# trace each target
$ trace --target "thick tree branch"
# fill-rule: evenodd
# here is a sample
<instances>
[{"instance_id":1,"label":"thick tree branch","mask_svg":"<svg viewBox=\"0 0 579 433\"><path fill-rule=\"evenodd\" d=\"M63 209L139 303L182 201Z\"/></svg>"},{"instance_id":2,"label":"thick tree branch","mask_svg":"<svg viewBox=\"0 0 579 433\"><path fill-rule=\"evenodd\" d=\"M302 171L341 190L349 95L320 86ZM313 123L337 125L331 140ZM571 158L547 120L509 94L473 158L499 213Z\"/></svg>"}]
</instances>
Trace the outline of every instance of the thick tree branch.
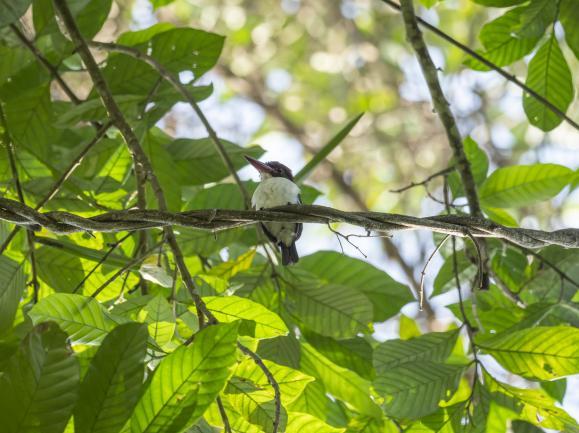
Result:
<instances>
[{"instance_id":1,"label":"thick tree branch","mask_svg":"<svg viewBox=\"0 0 579 433\"><path fill-rule=\"evenodd\" d=\"M471 214L481 218L482 214L476 190L476 186L469 162L465 155L461 137L453 114L441 88L438 78L438 71L431 58L417 23L412 0L401 0L401 7L408 40L416 51L417 57L428 86L436 113L438 114L443 125L456 162L456 167L460 174Z\"/></svg>"},{"instance_id":2,"label":"thick tree branch","mask_svg":"<svg viewBox=\"0 0 579 433\"><path fill-rule=\"evenodd\" d=\"M399 231L424 230L461 237L492 238L508 241L527 248L540 248L550 245L556 245L568 248L579 248L579 228L568 228L550 232L530 229L506 227L483 218L459 215L441 215L423 218L394 214L375 212L347 212L323 206L311 205L288 205L260 211L250 210L209 209L180 212L171 212L160 210L134 210L114 211L87 218L61 211L41 213L17 201L0 197L0 220L26 227L32 230L38 230L42 227L57 234L66 234L85 231L112 232L174 226L188 227L211 231L217 231L246 226L260 222L295 222L323 224L334 223L344 223L361 227L367 230L391 234Z\"/></svg>"},{"instance_id":3,"label":"thick tree branch","mask_svg":"<svg viewBox=\"0 0 579 433\"><path fill-rule=\"evenodd\" d=\"M526 93L530 95L542 104L549 110L563 119L575 129L579 131L579 124L568 116L551 102L547 99L520 81L517 77L495 64L479 53L460 42L438 28L419 17L415 18L419 24L443 39L461 50L476 60L498 73L507 80L520 88ZM402 10L401 5L391 0L380 0L398 11Z\"/></svg>"}]
</instances>

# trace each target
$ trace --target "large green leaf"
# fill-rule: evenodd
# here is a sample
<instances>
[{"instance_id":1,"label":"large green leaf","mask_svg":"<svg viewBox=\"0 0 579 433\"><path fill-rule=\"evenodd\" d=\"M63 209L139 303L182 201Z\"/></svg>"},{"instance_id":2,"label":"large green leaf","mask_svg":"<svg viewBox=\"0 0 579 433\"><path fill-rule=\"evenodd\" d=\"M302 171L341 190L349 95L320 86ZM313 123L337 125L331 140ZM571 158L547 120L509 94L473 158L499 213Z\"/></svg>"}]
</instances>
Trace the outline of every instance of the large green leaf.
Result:
<instances>
[{"instance_id":1,"label":"large green leaf","mask_svg":"<svg viewBox=\"0 0 579 433\"><path fill-rule=\"evenodd\" d=\"M351 288L363 293L373 304L373 321L382 322L398 313L403 306L414 299L408 287L396 281L383 271L362 260L357 259L332 251L323 251L301 258L297 266L315 275L326 282Z\"/></svg>"},{"instance_id":2,"label":"large green leaf","mask_svg":"<svg viewBox=\"0 0 579 433\"><path fill-rule=\"evenodd\" d=\"M506 369L525 378L535 380L551 380L565 376L579 373L579 328L558 326L556 327L538 327L516 331L482 343L480 347L493 356Z\"/></svg>"},{"instance_id":3,"label":"large green leaf","mask_svg":"<svg viewBox=\"0 0 579 433\"><path fill-rule=\"evenodd\" d=\"M566 167L554 164L534 164L499 168L492 173L482 186L480 190L480 196L481 202L488 206L500 208L518 207L527 205L554 197L572 180L573 171Z\"/></svg>"},{"instance_id":4,"label":"large green leaf","mask_svg":"<svg viewBox=\"0 0 579 433\"><path fill-rule=\"evenodd\" d=\"M576 58L579 59L579 26L577 26L577 22L579 22L579 0L561 0L559 8L559 19L563 27L565 34L565 38L568 45L575 55Z\"/></svg>"},{"instance_id":5,"label":"large green leaf","mask_svg":"<svg viewBox=\"0 0 579 433\"><path fill-rule=\"evenodd\" d=\"M202 297L208 309L214 314L218 321L227 323L239 320L249 321L252 329L251 335L258 339L267 338L273 338L278 336L285 335L289 332L287 327L283 321L279 316L262 305L249 299L243 298L236 296L227 296L223 297Z\"/></svg>"},{"instance_id":6,"label":"large green leaf","mask_svg":"<svg viewBox=\"0 0 579 433\"><path fill-rule=\"evenodd\" d=\"M456 289L455 266L454 260L452 256L447 257L435 278L433 285L433 290L431 297ZM456 259L456 270L461 281L471 279L477 273L477 267L464 254L458 253Z\"/></svg>"},{"instance_id":7,"label":"large green leaf","mask_svg":"<svg viewBox=\"0 0 579 433\"><path fill-rule=\"evenodd\" d=\"M147 332L145 325L134 323L128 323L119 326L111 331L103 341L100 348L92 360L88 371L81 385L79 399L74 412L75 429L80 432L91 433L116 433L121 429L129 417L138 399L144 376L144 361L146 352Z\"/></svg>"},{"instance_id":8,"label":"large green leaf","mask_svg":"<svg viewBox=\"0 0 579 433\"><path fill-rule=\"evenodd\" d=\"M310 414L297 412L290 412L288 415L288 423L286 427L286 433L343 433L346 429L331 426Z\"/></svg>"},{"instance_id":9,"label":"large green leaf","mask_svg":"<svg viewBox=\"0 0 579 433\"><path fill-rule=\"evenodd\" d=\"M68 334L70 339L73 344L99 344L109 331L115 327L116 323L102 305L92 298L82 295L57 293L42 299L30 310L29 314L34 324L50 321L54 321Z\"/></svg>"},{"instance_id":10,"label":"large green leaf","mask_svg":"<svg viewBox=\"0 0 579 433\"><path fill-rule=\"evenodd\" d=\"M400 418L419 418L435 411L440 401L449 399L457 388L461 376L465 369L464 366L448 365L427 361L420 361L415 363L407 363L391 369L386 370L377 375L374 385L375 390L386 399L383 406L386 414Z\"/></svg>"},{"instance_id":11,"label":"large green leaf","mask_svg":"<svg viewBox=\"0 0 579 433\"><path fill-rule=\"evenodd\" d=\"M550 429L557 431L573 433L579 432L579 426L576 421L562 409L556 406L554 401L543 389L522 389L497 381L489 375L485 373L485 386L491 394L493 401L499 405L508 409L514 412L516 418L526 421L541 428Z\"/></svg>"},{"instance_id":12,"label":"large green leaf","mask_svg":"<svg viewBox=\"0 0 579 433\"><path fill-rule=\"evenodd\" d=\"M564 114L573 100L574 92L573 80L570 69L560 48L556 36L552 35L539 49L529 64L526 85L545 98ZM550 131L562 122L563 118L552 112L543 102L539 101L529 93L525 93L523 99L523 107L530 123L545 131Z\"/></svg>"},{"instance_id":13,"label":"large green leaf","mask_svg":"<svg viewBox=\"0 0 579 433\"><path fill-rule=\"evenodd\" d=\"M131 433L141 433L180 432L195 422L215 399L223 388L230 374L232 366L236 360L237 323L208 326L197 334L192 345L182 346L163 359L157 368L147 388L137 404L131 420Z\"/></svg>"},{"instance_id":14,"label":"large green leaf","mask_svg":"<svg viewBox=\"0 0 579 433\"><path fill-rule=\"evenodd\" d=\"M523 13L525 9L523 7L510 10L503 15L488 23L481 29L479 37L484 47L480 54L498 66L507 66L520 59L531 52L540 39L540 36L521 37L514 34L515 30L520 24ZM473 69L483 71L491 70L489 67L474 58L469 57L464 63Z\"/></svg>"},{"instance_id":15,"label":"large green leaf","mask_svg":"<svg viewBox=\"0 0 579 433\"><path fill-rule=\"evenodd\" d=\"M525 285L525 289L521 293L522 299L526 302L532 303L540 301L547 302L559 302L560 295L565 300L571 300L578 292L576 282L579 282L579 255L579 251L575 249L565 249L555 246L551 246L541 250L540 255L551 264L556 266L557 270L543 264ZM557 271L563 271L571 281L562 278ZM539 259L537 264L541 265L542 263Z\"/></svg>"},{"instance_id":16,"label":"large green leaf","mask_svg":"<svg viewBox=\"0 0 579 433\"><path fill-rule=\"evenodd\" d=\"M16 21L25 13L29 6L32 2L32 0L0 0L0 28L4 27Z\"/></svg>"},{"instance_id":17,"label":"large green leaf","mask_svg":"<svg viewBox=\"0 0 579 433\"><path fill-rule=\"evenodd\" d=\"M175 73L183 71L192 71L196 80L215 65L223 47L224 37L211 33L200 30L188 28L177 28L155 35L152 39L152 56L166 68Z\"/></svg>"},{"instance_id":18,"label":"large green leaf","mask_svg":"<svg viewBox=\"0 0 579 433\"><path fill-rule=\"evenodd\" d=\"M467 136L463 141L463 144L465 155L470 165L474 180L476 185L480 185L486 178L489 166L489 163L487 155L471 137ZM448 181L453 197L464 196L464 190L462 185L462 181L457 171L455 169L448 177ZM453 163L457 163L453 158Z\"/></svg>"},{"instance_id":19,"label":"large green leaf","mask_svg":"<svg viewBox=\"0 0 579 433\"><path fill-rule=\"evenodd\" d=\"M49 85L44 85L39 87L23 89L19 92L18 98L7 101L4 108L6 119L12 138L17 146L22 147L44 160L48 159L50 155L49 147L50 141L56 137L56 133L53 127L54 119L54 115L51 103Z\"/></svg>"},{"instance_id":20,"label":"large green leaf","mask_svg":"<svg viewBox=\"0 0 579 433\"><path fill-rule=\"evenodd\" d=\"M330 337L326 337L306 330L302 330L307 342L311 344L315 349L335 364L350 369L365 379L372 380L374 373L372 363L372 347L368 341L361 337L356 337L348 339L337 340Z\"/></svg>"},{"instance_id":21,"label":"large green leaf","mask_svg":"<svg viewBox=\"0 0 579 433\"><path fill-rule=\"evenodd\" d=\"M370 396L370 382L362 378L352 371L346 368L336 365L321 354L308 344L302 344L301 371L309 375L316 377L324 386L327 392L334 397L347 403L354 407L359 413L378 418L381 414L381 410L374 402Z\"/></svg>"},{"instance_id":22,"label":"large green leaf","mask_svg":"<svg viewBox=\"0 0 579 433\"><path fill-rule=\"evenodd\" d=\"M372 305L366 296L352 288L333 284L321 284L317 282L305 281L294 283L288 293L286 304L289 311L300 321L315 332L332 337L351 337L361 332L366 334L370 329L372 318Z\"/></svg>"},{"instance_id":23,"label":"large green leaf","mask_svg":"<svg viewBox=\"0 0 579 433\"><path fill-rule=\"evenodd\" d=\"M34 432L51 433L62 433L73 409L78 394L79 376L78 362L67 347L66 341L67 337L54 323L35 327L23 340L17 353L13 356L0 379L0 418L2 422L2 431L8 433L30 433Z\"/></svg>"},{"instance_id":24,"label":"large green leaf","mask_svg":"<svg viewBox=\"0 0 579 433\"><path fill-rule=\"evenodd\" d=\"M446 360L451 353L459 334L459 330L451 330L451 331L436 333L430 333L414 338L407 340L397 340L399 339L388 340L382 343L375 349L373 360L377 375L379 375L399 366L408 363L415 363L419 364L423 361L442 362Z\"/></svg>"},{"instance_id":25,"label":"large green leaf","mask_svg":"<svg viewBox=\"0 0 579 433\"><path fill-rule=\"evenodd\" d=\"M25 288L25 277L22 265L3 255L0 258L0 335L11 327L17 311L19 303Z\"/></svg>"},{"instance_id":26,"label":"large green leaf","mask_svg":"<svg viewBox=\"0 0 579 433\"><path fill-rule=\"evenodd\" d=\"M521 38L542 37L547 27L553 24L557 14L557 3L550 0L534 0L522 8L522 10L520 22L516 30L516 36Z\"/></svg>"}]
</instances>

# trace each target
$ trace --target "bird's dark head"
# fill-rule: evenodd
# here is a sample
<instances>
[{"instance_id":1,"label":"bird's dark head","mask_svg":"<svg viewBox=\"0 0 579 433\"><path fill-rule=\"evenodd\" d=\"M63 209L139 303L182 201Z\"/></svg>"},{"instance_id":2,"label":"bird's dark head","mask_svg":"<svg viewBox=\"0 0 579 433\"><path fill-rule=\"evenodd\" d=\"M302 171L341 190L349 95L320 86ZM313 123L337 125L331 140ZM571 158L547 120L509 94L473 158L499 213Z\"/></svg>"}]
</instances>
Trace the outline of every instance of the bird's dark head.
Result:
<instances>
[{"instance_id":1,"label":"bird's dark head","mask_svg":"<svg viewBox=\"0 0 579 433\"><path fill-rule=\"evenodd\" d=\"M253 167L257 169L260 174L261 180L266 179L270 177L281 177L286 178L293 181L293 176L291 171L288 167L281 163L276 161L262 162L255 159L246 155L245 158Z\"/></svg>"}]
</instances>

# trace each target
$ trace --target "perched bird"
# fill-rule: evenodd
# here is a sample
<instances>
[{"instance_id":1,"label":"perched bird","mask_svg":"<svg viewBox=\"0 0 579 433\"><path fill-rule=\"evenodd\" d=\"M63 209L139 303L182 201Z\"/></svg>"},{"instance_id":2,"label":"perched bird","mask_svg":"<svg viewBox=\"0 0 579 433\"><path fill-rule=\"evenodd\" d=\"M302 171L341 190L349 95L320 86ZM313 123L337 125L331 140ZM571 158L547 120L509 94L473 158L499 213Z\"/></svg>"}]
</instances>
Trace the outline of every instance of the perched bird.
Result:
<instances>
[{"instance_id":1,"label":"perched bird","mask_svg":"<svg viewBox=\"0 0 579 433\"><path fill-rule=\"evenodd\" d=\"M261 181L252 197L252 206L257 210L292 204L301 204L300 189L293 181L292 171L286 166L277 161L261 162L249 156L245 156L248 162L259 171ZM301 236L303 224L299 223L281 222L262 223L262 228L269 239L280 248L283 266L298 262L299 258L296 248L295 242Z\"/></svg>"}]
</instances>

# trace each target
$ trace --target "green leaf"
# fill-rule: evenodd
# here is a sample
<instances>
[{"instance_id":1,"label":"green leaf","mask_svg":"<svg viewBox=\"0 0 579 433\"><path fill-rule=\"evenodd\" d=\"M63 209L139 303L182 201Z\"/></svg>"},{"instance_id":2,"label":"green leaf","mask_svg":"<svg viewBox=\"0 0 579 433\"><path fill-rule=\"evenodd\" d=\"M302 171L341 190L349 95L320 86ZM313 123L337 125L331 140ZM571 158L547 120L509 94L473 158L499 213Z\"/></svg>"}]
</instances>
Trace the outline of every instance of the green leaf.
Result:
<instances>
[{"instance_id":1,"label":"green leaf","mask_svg":"<svg viewBox=\"0 0 579 433\"><path fill-rule=\"evenodd\" d=\"M463 144L465 155L470 165L471 169L476 185L480 185L486 178L488 170L489 164L488 158L486 154L470 136L468 136L463 140ZM448 176L448 180L453 196L455 197L464 196L464 191L461 179L457 171L455 170ZM452 162L456 164L456 160Z\"/></svg>"},{"instance_id":2,"label":"green leaf","mask_svg":"<svg viewBox=\"0 0 579 433\"><path fill-rule=\"evenodd\" d=\"M482 343L480 347L493 356L507 370L531 380L551 380L565 376L579 373L579 329L559 326L560 327L538 327L516 331Z\"/></svg>"},{"instance_id":3,"label":"green leaf","mask_svg":"<svg viewBox=\"0 0 579 433\"><path fill-rule=\"evenodd\" d=\"M207 307L215 316L219 322L229 323L239 319L253 323L253 329L252 336L259 339L272 338L283 335L287 335L289 331L282 319L275 313L269 310L262 305L249 299L236 296L227 296L223 297L202 297Z\"/></svg>"},{"instance_id":4,"label":"green leaf","mask_svg":"<svg viewBox=\"0 0 579 433\"><path fill-rule=\"evenodd\" d=\"M373 363L378 375L386 372L406 363L414 363L419 364L423 361L442 362L446 360L450 355L455 344L459 334L458 330L451 331L425 334L421 336L407 340L401 340L395 339L386 341L377 346L374 352Z\"/></svg>"},{"instance_id":5,"label":"green leaf","mask_svg":"<svg viewBox=\"0 0 579 433\"><path fill-rule=\"evenodd\" d=\"M262 360L265 366L275 378L280 388L281 397L283 405L288 405L294 402L302 393L307 385L312 382L314 378L298 370L277 364L267 360ZM270 384L262 369L251 359L247 359L237 365L233 375L234 377L241 378L251 381L260 389L267 389L273 400L274 394Z\"/></svg>"},{"instance_id":6,"label":"green leaf","mask_svg":"<svg viewBox=\"0 0 579 433\"><path fill-rule=\"evenodd\" d=\"M157 9L164 6L168 5L174 2L174 0L152 0L151 2L153 6L154 9Z\"/></svg>"},{"instance_id":7,"label":"green leaf","mask_svg":"<svg viewBox=\"0 0 579 433\"><path fill-rule=\"evenodd\" d=\"M57 292L72 292L82 280L85 276L81 260L79 257L71 253L47 246L43 246L36 251L36 260L38 268L38 276L54 290Z\"/></svg>"},{"instance_id":8,"label":"green leaf","mask_svg":"<svg viewBox=\"0 0 579 433\"><path fill-rule=\"evenodd\" d=\"M92 39L101 29L109 15L112 4L112 0L89 0L83 8L77 12L73 7L73 13L75 16L75 20L78 27L83 36L87 39Z\"/></svg>"},{"instance_id":9,"label":"green leaf","mask_svg":"<svg viewBox=\"0 0 579 433\"><path fill-rule=\"evenodd\" d=\"M519 226L514 216L513 217L510 213L503 209L494 207L483 207L484 212L488 218L497 223L509 227L517 227Z\"/></svg>"},{"instance_id":10,"label":"green leaf","mask_svg":"<svg viewBox=\"0 0 579 433\"><path fill-rule=\"evenodd\" d=\"M290 412L288 415L288 423L285 430L286 433L340 433L345 432L346 428L339 428L331 426L310 414L297 412Z\"/></svg>"},{"instance_id":11,"label":"green leaf","mask_svg":"<svg viewBox=\"0 0 579 433\"><path fill-rule=\"evenodd\" d=\"M374 417L380 417L382 412L370 397L370 382L362 378L349 369L338 366L319 353L310 344L302 344L301 371L320 380L329 394L338 399L348 403L356 409L359 413Z\"/></svg>"},{"instance_id":12,"label":"green leaf","mask_svg":"<svg viewBox=\"0 0 579 433\"><path fill-rule=\"evenodd\" d=\"M449 399L457 388L465 367L441 364L428 361L422 361L414 363L409 363L381 372L374 382L374 388L379 394L385 397L384 410L386 414L400 418L409 418L416 419L434 412L438 407L440 401Z\"/></svg>"},{"instance_id":13,"label":"green leaf","mask_svg":"<svg viewBox=\"0 0 579 433\"><path fill-rule=\"evenodd\" d=\"M82 121L99 121L108 119L108 114L100 98L94 98L83 102L67 110L58 118L57 123L59 127L73 126ZM122 112L134 118L137 114L138 104L143 98L139 95L115 95L115 100Z\"/></svg>"},{"instance_id":14,"label":"green leaf","mask_svg":"<svg viewBox=\"0 0 579 433\"><path fill-rule=\"evenodd\" d=\"M480 4L484 6L497 7L507 7L512 6L526 2L528 0L472 0L476 3Z\"/></svg>"},{"instance_id":15,"label":"green leaf","mask_svg":"<svg viewBox=\"0 0 579 433\"><path fill-rule=\"evenodd\" d=\"M573 99L574 93L573 81L570 69L558 44L557 38L553 34L539 49L529 64L526 85L545 98L561 111L565 113ZM523 99L523 107L530 123L544 131L550 131L560 124L563 119L558 115L554 113L529 93L525 93Z\"/></svg>"},{"instance_id":16,"label":"green leaf","mask_svg":"<svg viewBox=\"0 0 579 433\"><path fill-rule=\"evenodd\" d=\"M152 39L152 56L166 68L173 73L184 71L191 71L194 75L195 80L198 80L201 76L215 65L223 47L224 37L211 33L200 30L188 28L177 28L156 34Z\"/></svg>"},{"instance_id":17,"label":"green leaf","mask_svg":"<svg viewBox=\"0 0 579 433\"><path fill-rule=\"evenodd\" d=\"M176 325L176 321L172 307L166 299L161 295L157 295L151 300L147 304L138 314L139 321L146 323L148 326L148 333L156 342L161 348L171 341L175 331Z\"/></svg>"},{"instance_id":18,"label":"green leaf","mask_svg":"<svg viewBox=\"0 0 579 433\"><path fill-rule=\"evenodd\" d=\"M378 322L384 321L398 313L403 306L414 299L408 287L396 281L383 271L362 260L357 259L332 251L323 251L301 258L296 268L305 270L317 276L325 282L348 287L363 293L373 304L373 321Z\"/></svg>"},{"instance_id":19,"label":"green leaf","mask_svg":"<svg viewBox=\"0 0 579 433\"><path fill-rule=\"evenodd\" d=\"M506 13L492 21L484 25L480 32L479 37L484 48L479 53L498 66L507 66L529 54L540 40L540 36L521 37L516 35L514 31L520 24L525 8L521 7L507 11ZM470 57L464 62L467 66L473 69L481 71L488 71L490 68L474 58Z\"/></svg>"},{"instance_id":20,"label":"green leaf","mask_svg":"<svg viewBox=\"0 0 579 433\"><path fill-rule=\"evenodd\" d=\"M92 360L88 371L81 385L79 399L74 412L75 430L87 433L114 433L119 432L129 417L139 396L143 381L144 373L144 361L146 353L147 331L144 325L136 323L128 323L119 326L111 331L103 341L101 346Z\"/></svg>"},{"instance_id":21,"label":"green leaf","mask_svg":"<svg viewBox=\"0 0 579 433\"><path fill-rule=\"evenodd\" d=\"M485 386L491 393L494 402L515 412L517 418L528 422L542 428L575 433L579 431L579 426L575 420L562 409L556 406L554 402L543 389L521 389L498 381L486 374L485 375Z\"/></svg>"},{"instance_id":22,"label":"green leaf","mask_svg":"<svg viewBox=\"0 0 579 433\"><path fill-rule=\"evenodd\" d=\"M566 42L575 55L576 58L579 59L579 26L577 26L577 22L579 22L579 0L561 0L559 7L559 19L564 29Z\"/></svg>"},{"instance_id":23,"label":"green leaf","mask_svg":"<svg viewBox=\"0 0 579 433\"><path fill-rule=\"evenodd\" d=\"M560 192L572 180L573 171L566 167L554 164L534 164L499 168L493 172L481 187L479 194L482 203L487 206L501 208L520 207L552 198Z\"/></svg>"},{"instance_id":24,"label":"green leaf","mask_svg":"<svg viewBox=\"0 0 579 433\"><path fill-rule=\"evenodd\" d=\"M25 277L22 265L7 257L3 254L0 258L0 335L9 329L14 321L20 300L23 295L25 287Z\"/></svg>"},{"instance_id":25,"label":"green leaf","mask_svg":"<svg viewBox=\"0 0 579 433\"><path fill-rule=\"evenodd\" d=\"M433 283L433 291L430 297L433 297L447 292L456 288L456 282L454 266L454 260L452 256L447 257L439 271ZM477 268L464 254L458 253L456 259L456 270L461 281L466 279L469 280L476 275Z\"/></svg>"},{"instance_id":26,"label":"green leaf","mask_svg":"<svg viewBox=\"0 0 579 433\"><path fill-rule=\"evenodd\" d=\"M200 139L176 139L169 144L168 149L175 162L177 171L172 174L179 177L181 184L186 185L201 185L221 180L230 175L230 174L221 157L217 151L214 142L209 138L204 138ZM220 139L235 169L240 169L248 164L243 155L248 155L258 159L264 153L263 149L258 146L252 146L247 148L243 148L229 141Z\"/></svg>"},{"instance_id":27,"label":"green leaf","mask_svg":"<svg viewBox=\"0 0 579 433\"><path fill-rule=\"evenodd\" d=\"M212 325L199 332L191 346L182 346L164 358L155 371L147 388L137 404L131 419L131 433L145 433L180 432L195 422L216 398L224 387L236 358L237 323Z\"/></svg>"},{"instance_id":28,"label":"green leaf","mask_svg":"<svg viewBox=\"0 0 579 433\"><path fill-rule=\"evenodd\" d=\"M537 260L540 268L525 285L525 290L520 294L523 300L530 303L539 301L548 302L559 302L562 291L564 300L570 300L577 292L577 285L572 282L565 279L562 280L559 274L551 267L544 264L541 265L541 261ZM551 246L541 250L540 254L543 258L563 272L574 282L579 282L579 266L576 265L579 261L579 250L565 249L555 246Z\"/></svg>"},{"instance_id":29,"label":"green leaf","mask_svg":"<svg viewBox=\"0 0 579 433\"><path fill-rule=\"evenodd\" d=\"M304 390L292 404L288 405L288 411L293 412L301 412L310 414L322 420L326 420L329 410L329 406L332 402L326 394L324 387L318 379L316 381L308 383Z\"/></svg>"},{"instance_id":30,"label":"green leaf","mask_svg":"<svg viewBox=\"0 0 579 433\"><path fill-rule=\"evenodd\" d=\"M289 312L298 320L314 331L330 337L352 337L359 333L368 333L372 320L372 305L366 297L357 291L346 286L340 286L332 284L324 284L308 281L302 281L294 283L288 293L288 299L286 303Z\"/></svg>"},{"instance_id":31,"label":"green leaf","mask_svg":"<svg viewBox=\"0 0 579 433\"><path fill-rule=\"evenodd\" d=\"M315 349L335 364L350 369L365 379L372 380L374 373L372 363L372 346L363 338L359 337L343 340L338 340L310 332L306 330L302 330L304 336L307 342L311 344Z\"/></svg>"},{"instance_id":32,"label":"green leaf","mask_svg":"<svg viewBox=\"0 0 579 433\"><path fill-rule=\"evenodd\" d=\"M534 0L522 8L522 10L520 22L515 31L518 37L525 38L542 37L547 27L553 24L557 14L557 3L550 0Z\"/></svg>"},{"instance_id":33,"label":"green leaf","mask_svg":"<svg viewBox=\"0 0 579 433\"><path fill-rule=\"evenodd\" d=\"M51 142L56 136L56 132L52 126L54 123L54 116L51 103L49 85L38 87L21 91L17 99L10 99L5 104L5 115L11 135L17 147L22 147L28 150L33 154L44 160L48 159L50 155L49 146Z\"/></svg>"},{"instance_id":34,"label":"green leaf","mask_svg":"<svg viewBox=\"0 0 579 433\"><path fill-rule=\"evenodd\" d=\"M67 347L66 336L54 323L35 327L23 340L17 353L13 356L4 372L0 377L0 418L2 422L2 431L8 433L26 433L30 432L59 433L63 431L72 411L77 398L79 381L79 369L78 362Z\"/></svg>"},{"instance_id":35,"label":"green leaf","mask_svg":"<svg viewBox=\"0 0 579 433\"><path fill-rule=\"evenodd\" d=\"M299 183L305 179L315 168L318 165L342 142L349 133L355 126L364 114L363 112L350 121L327 143L317 152L314 156L294 177L296 182Z\"/></svg>"},{"instance_id":36,"label":"green leaf","mask_svg":"<svg viewBox=\"0 0 579 433\"><path fill-rule=\"evenodd\" d=\"M18 20L25 13L29 6L32 2L32 0L0 0L0 28L4 27Z\"/></svg>"},{"instance_id":37,"label":"green leaf","mask_svg":"<svg viewBox=\"0 0 579 433\"><path fill-rule=\"evenodd\" d=\"M57 293L42 299L30 310L29 314L34 324L50 321L56 322L69 336L71 343L92 345L100 343L109 331L115 327L116 323L100 303L90 297L74 294Z\"/></svg>"}]
</instances>

